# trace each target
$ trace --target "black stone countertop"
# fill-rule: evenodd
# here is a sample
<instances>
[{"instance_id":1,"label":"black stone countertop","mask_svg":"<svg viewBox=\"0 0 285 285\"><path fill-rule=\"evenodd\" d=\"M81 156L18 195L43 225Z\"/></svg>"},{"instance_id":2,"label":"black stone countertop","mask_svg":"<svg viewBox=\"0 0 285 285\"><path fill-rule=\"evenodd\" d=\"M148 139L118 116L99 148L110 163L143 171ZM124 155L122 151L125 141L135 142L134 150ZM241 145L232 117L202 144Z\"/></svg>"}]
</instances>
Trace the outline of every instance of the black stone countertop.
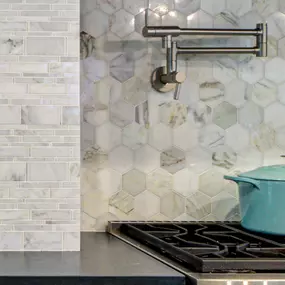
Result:
<instances>
[{"instance_id":1,"label":"black stone countertop","mask_svg":"<svg viewBox=\"0 0 285 285\"><path fill-rule=\"evenodd\" d=\"M81 240L81 252L0 252L0 285L11 285L9 284L26 285L48 285L46 284L61 285L65 284L72 285L78 284L87 285L91 284L102 285L164 285L181 285L185 284L185 279L183 275L131 246L106 233L82 233Z\"/></svg>"}]
</instances>

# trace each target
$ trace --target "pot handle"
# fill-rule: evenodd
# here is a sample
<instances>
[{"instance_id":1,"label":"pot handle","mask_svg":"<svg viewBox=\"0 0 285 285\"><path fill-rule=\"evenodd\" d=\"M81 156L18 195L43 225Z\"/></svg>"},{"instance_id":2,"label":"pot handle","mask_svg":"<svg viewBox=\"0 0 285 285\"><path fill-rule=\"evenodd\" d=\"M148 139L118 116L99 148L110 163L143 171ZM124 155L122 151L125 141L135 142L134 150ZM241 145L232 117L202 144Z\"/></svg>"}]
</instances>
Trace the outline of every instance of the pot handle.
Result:
<instances>
[{"instance_id":1,"label":"pot handle","mask_svg":"<svg viewBox=\"0 0 285 285\"><path fill-rule=\"evenodd\" d=\"M226 175L223 177L227 180L230 180L236 182L238 184L240 182L248 183L253 185L253 186L259 190L260 190L260 187L259 182L254 179L244 177L230 176Z\"/></svg>"}]
</instances>

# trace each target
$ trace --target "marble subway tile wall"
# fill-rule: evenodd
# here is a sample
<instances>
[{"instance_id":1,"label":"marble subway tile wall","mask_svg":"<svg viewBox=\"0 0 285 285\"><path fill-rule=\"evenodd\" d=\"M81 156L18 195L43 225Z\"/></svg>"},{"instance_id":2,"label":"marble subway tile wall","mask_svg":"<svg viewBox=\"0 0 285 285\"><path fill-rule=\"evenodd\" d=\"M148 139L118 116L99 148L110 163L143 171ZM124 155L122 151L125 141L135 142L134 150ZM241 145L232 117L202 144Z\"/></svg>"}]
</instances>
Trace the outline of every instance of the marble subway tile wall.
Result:
<instances>
[{"instance_id":1,"label":"marble subway tile wall","mask_svg":"<svg viewBox=\"0 0 285 285\"><path fill-rule=\"evenodd\" d=\"M224 174L236 174L263 165L285 163L280 157L285 149L285 0L127 0L81 0L81 148L82 156L81 179L82 205L82 230L103 231L108 220L185 220L194 221L222 220L233 221L240 220L236 185L223 179ZM154 68L165 64L165 55L159 39L144 38L141 33L145 18L144 11L149 6L149 25L177 25L190 28L255 28L257 22L267 21L269 26L269 58L259 58L249 55L190 55L179 59L179 70L186 72L187 80L181 86L179 101L173 101L173 94L160 94L152 90L149 79ZM177 40L195 46L252 46L252 38L190 38L182 37ZM17 174L22 175L20 165Z\"/></svg>"},{"instance_id":2,"label":"marble subway tile wall","mask_svg":"<svg viewBox=\"0 0 285 285\"><path fill-rule=\"evenodd\" d=\"M0 251L78 251L80 244L80 185L79 180L80 140L79 75L79 0L0 0L0 167Z\"/></svg>"}]
</instances>

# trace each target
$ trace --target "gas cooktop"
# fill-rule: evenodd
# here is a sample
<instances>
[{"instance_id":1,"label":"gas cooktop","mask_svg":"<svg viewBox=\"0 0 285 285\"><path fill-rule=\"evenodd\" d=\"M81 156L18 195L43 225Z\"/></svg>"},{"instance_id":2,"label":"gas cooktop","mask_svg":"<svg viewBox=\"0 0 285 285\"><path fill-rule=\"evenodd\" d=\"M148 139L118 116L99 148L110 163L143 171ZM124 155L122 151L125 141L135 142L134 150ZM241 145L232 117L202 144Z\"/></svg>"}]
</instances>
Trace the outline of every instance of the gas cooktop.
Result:
<instances>
[{"instance_id":1,"label":"gas cooktop","mask_svg":"<svg viewBox=\"0 0 285 285\"><path fill-rule=\"evenodd\" d=\"M285 272L285 236L277 236L255 233L246 230L241 227L239 223L231 222L129 222L110 222L109 227L109 232L125 235L139 242L156 251L166 257L180 263L197 272Z\"/></svg>"}]
</instances>

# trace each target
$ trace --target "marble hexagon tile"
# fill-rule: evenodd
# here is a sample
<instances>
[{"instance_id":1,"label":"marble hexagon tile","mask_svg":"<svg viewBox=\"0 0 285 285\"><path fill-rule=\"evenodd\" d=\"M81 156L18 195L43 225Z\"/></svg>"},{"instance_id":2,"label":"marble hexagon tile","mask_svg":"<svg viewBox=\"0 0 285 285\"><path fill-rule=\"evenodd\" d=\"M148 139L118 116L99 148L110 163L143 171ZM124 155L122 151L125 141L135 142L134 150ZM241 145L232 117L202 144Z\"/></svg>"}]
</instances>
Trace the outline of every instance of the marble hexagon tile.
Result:
<instances>
[{"instance_id":1,"label":"marble hexagon tile","mask_svg":"<svg viewBox=\"0 0 285 285\"><path fill-rule=\"evenodd\" d=\"M279 156L285 149L283 141L284 135L285 86L284 41L285 6L280 1L214 0L143 0L135 1L125 0L112 2L103 0L92 1L82 0L81 46L83 75L81 101L84 105L82 119L83 188L82 194L91 200L90 206L83 206L82 224L85 230L103 230L108 220L120 219L127 220L239 220L237 188L223 179L224 174L237 174L265 164L279 162ZM187 79L180 88L180 101L174 101L171 94L159 94L152 89L149 79L154 68L164 64L165 57L160 40L147 39L142 36L142 29L145 24L145 10L149 8L149 25L173 24L191 28L255 28L256 23L267 21L269 26L269 57L265 60L249 55L205 56L189 56L178 61L179 70L186 71ZM249 46L253 44L252 39L240 38L187 40L191 45L222 46ZM92 204L98 206L98 213L90 208Z\"/></svg>"}]
</instances>

